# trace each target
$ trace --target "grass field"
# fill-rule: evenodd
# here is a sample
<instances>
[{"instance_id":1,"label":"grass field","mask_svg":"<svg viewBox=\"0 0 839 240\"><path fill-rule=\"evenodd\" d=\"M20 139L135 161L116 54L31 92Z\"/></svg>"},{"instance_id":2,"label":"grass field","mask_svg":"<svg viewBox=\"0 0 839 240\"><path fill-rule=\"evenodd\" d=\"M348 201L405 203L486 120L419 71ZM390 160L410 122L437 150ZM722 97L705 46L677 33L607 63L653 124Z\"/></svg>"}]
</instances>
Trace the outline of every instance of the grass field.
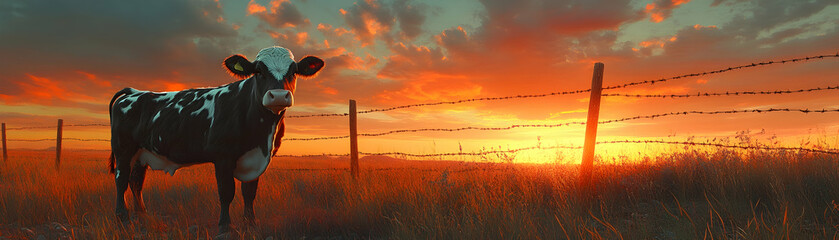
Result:
<instances>
[{"instance_id":1,"label":"grass field","mask_svg":"<svg viewBox=\"0 0 839 240\"><path fill-rule=\"evenodd\" d=\"M261 179L255 207L259 221L257 228L244 228L242 218L242 198L238 192L230 211L241 239L342 239L351 238L422 239L732 239L836 239L839 233L839 156L789 152L746 152L723 150L684 149L662 156L630 162L601 163L596 165L596 194L580 194L576 186L578 166L559 164L465 163L442 161L408 161L388 159L368 159L361 161L362 172L359 181L353 182L347 170L347 160L275 158ZM211 165L199 165L179 170L174 177L150 171L144 192L149 215L132 218L131 224L120 228L114 218L114 176L107 172L107 151L65 151L61 171L55 171L53 151L10 151L10 161L0 167L0 238L47 239L206 239L216 236L218 203Z\"/></svg>"}]
</instances>

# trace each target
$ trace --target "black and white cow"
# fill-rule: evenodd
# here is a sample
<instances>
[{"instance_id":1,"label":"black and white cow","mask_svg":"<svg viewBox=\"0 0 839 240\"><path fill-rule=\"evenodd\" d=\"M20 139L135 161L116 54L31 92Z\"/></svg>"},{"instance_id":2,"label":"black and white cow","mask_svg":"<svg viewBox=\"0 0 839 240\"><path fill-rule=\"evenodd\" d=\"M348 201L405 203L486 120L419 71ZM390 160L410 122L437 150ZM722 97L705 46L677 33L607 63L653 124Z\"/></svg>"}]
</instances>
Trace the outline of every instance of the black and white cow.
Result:
<instances>
[{"instance_id":1,"label":"black and white cow","mask_svg":"<svg viewBox=\"0 0 839 240\"><path fill-rule=\"evenodd\" d=\"M240 179L245 208L244 217L249 224L254 224L253 202L255 198L259 177L268 166L271 156L276 153L284 132L283 116L286 108L292 106L297 76L314 76L325 64L320 58L308 56L296 63L290 50L280 47L271 47L260 50L253 62L240 55L234 55L224 60L224 66L235 76L246 79L215 88L190 89L176 92L150 92L126 88L116 93L110 103L112 154L110 160L111 171L115 174L116 190L116 214L121 221L128 221L128 211L125 204L124 193L130 187L134 197L135 211L144 212L145 208L142 196L142 189L147 167L173 175L177 169L194 164L214 163L221 209L219 222L220 232L227 232L230 228L229 206L235 195L235 179Z\"/></svg>"}]
</instances>

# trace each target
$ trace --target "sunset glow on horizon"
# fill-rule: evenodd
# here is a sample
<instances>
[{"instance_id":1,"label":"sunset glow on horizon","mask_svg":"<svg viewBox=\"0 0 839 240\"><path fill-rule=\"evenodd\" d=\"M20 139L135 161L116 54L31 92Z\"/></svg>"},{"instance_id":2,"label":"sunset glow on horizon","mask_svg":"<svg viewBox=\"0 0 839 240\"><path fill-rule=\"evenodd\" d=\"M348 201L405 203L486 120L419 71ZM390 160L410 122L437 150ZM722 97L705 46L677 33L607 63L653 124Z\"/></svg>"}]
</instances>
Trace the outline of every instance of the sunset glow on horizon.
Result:
<instances>
[{"instance_id":1,"label":"sunset glow on horizon","mask_svg":"<svg viewBox=\"0 0 839 240\"><path fill-rule=\"evenodd\" d=\"M605 63L604 87L718 70L755 63L839 53L839 1L634 0L602 1L521 1L483 0L461 1L369 0L349 1L299 0L203 1L104 2L95 7L67 2L37 1L0 4L0 49L8 59L0 67L0 122L6 123L8 139L55 139L55 128L14 129L55 125L60 117L66 125L109 124L108 104L114 93L126 87L152 91L176 91L191 88L220 86L237 80L221 68L223 59L237 53L253 60L260 49L276 45L290 49L297 61L308 55L321 57L326 65L316 77L298 79L294 105L285 116L347 113L349 99L357 100L359 111L417 104L581 90L590 88L594 62ZM814 89L820 90L799 93L659 98L603 96L600 110L600 121L684 111L717 111L783 108L816 110L839 109L839 90L825 88L839 87L839 57L744 68L733 71L605 90L602 94L661 95ZM809 113L787 112L677 115L600 124L597 141L632 140L714 141L727 138L733 145L747 138L776 146L802 147L820 141L821 146L839 150L839 112ZM505 128L515 125L552 125L586 121L589 92L553 96L481 101L413 107L359 114L359 133L381 133L400 129ZM586 125L572 124L558 127L517 127L507 130L422 131L359 138L360 152L401 152L422 154L514 149L536 146L582 146ZM287 118L285 139L341 136L349 134L346 116ZM283 141L279 155L348 154L348 138L312 141ZM596 153L605 159L622 156L637 157L684 148L673 145L618 143L597 145ZM570 149L526 150L515 154L517 162L579 162L580 150ZM109 139L111 130L105 126L67 126L64 131L64 138ZM67 141L64 149L110 149L108 141ZM9 148L45 149L54 146L54 141L9 141ZM429 159L476 160L480 157L437 157Z\"/></svg>"}]
</instances>

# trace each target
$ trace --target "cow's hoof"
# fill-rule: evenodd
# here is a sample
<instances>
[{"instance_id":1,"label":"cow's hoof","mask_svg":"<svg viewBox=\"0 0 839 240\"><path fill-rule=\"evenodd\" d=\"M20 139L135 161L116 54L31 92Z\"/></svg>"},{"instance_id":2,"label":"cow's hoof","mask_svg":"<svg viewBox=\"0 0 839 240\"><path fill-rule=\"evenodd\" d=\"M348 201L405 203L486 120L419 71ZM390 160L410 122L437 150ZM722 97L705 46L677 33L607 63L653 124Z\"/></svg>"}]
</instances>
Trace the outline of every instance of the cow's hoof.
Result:
<instances>
[{"instance_id":1,"label":"cow's hoof","mask_svg":"<svg viewBox=\"0 0 839 240\"><path fill-rule=\"evenodd\" d=\"M129 214L127 210L117 210L116 212L116 216L119 221L123 224L127 224L129 221Z\"/></svg>"},{"instance_id":2,"label":"cow's hoof","mask_svg":"<svg viewBox=\"0 0 839 240\"><path fill-rule=\"evenodd\" d=\"M219 234L223 234L227 233L234 232L236 231L235 227L231 224L227 224L225 225L219 225Z\"/></svg>"},{"instance_id":3,"label":"cow's hoof","mask_svg":"<svg viewBox=\"0 0 839 240\"><path fill-rule=\"evenodd\" d=\"M232 225L229 225L225 226L220 226L219 230L219 234L212 239L217 240L233 240L238 239L239 235L238 231L231 226Z\"/></svg>"}]
</instances>

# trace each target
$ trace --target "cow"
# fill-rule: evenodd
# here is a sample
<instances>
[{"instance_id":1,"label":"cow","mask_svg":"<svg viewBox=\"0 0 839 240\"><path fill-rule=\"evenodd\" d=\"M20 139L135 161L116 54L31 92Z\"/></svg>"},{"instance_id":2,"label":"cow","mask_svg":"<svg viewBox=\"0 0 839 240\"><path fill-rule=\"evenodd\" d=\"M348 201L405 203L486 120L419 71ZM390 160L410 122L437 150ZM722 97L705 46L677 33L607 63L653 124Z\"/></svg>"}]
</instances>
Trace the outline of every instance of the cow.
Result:
<instances>
[{"instance_id":1,"label":"cow","mask_svg":"<svg viewBox=\"0 0 839 240\"><path fill-rule=\"evenodd\" d=\"M283 120L286 108L292 106L297 77L312 77L324 67L323 59L313 56L307 56L295 63L293 53L284 48L275 46L260 50L253 62L241 55L233 55L223 60L223 66L233 75L241 80L213 88L200 88L169 92L139 91L129 87L119 91L113 97L109 105L111 124L111 142L110 171L115 175L116 191L116 217L123 222L127 222L129 215L125 202L125 191L130 187L134 200L134 209L139 213L146 212L142 192L146 169L161 170L171 175L179 168L202 163L213 163L220 202L219 233L225 233L231 230L229 207L235 195L235 179L240 180L244 205L244 217L247 224L253 225L256 221L253 206L260 175L266 170L272 156L276 154L285 129Z\"/></svg>"}]
</instances>

